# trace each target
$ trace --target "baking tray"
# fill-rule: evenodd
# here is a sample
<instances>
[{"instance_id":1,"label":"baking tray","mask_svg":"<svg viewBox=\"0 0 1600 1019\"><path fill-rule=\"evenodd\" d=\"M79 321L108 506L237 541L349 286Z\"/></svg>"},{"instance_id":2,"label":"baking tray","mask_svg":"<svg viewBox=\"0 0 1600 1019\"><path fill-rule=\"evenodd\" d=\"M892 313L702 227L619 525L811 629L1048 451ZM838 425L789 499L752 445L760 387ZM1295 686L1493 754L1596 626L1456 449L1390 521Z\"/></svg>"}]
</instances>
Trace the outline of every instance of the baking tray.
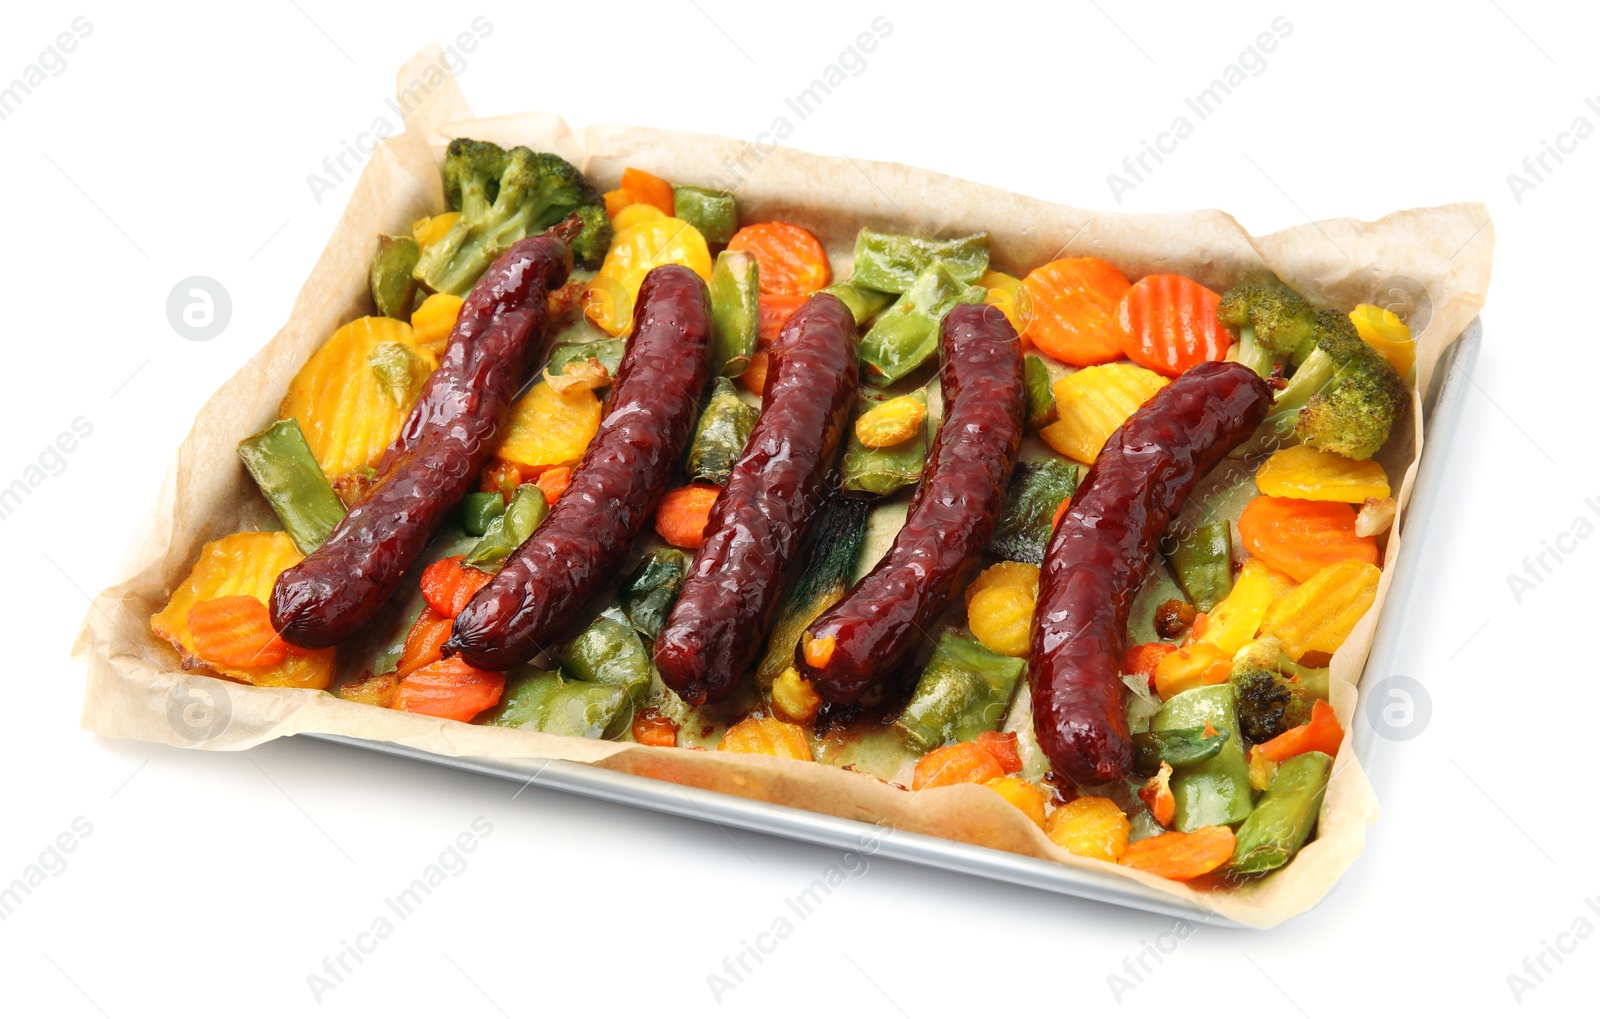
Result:
<instances>
[{"instance_id":1,"label":"baking tray","mask_svg":"<svg viewBox=\"0 0 1600 1019\"><path fill-rule=\"evenodd\" d=\"M870 851L877 856L1224 927L1244 926L1128 878L1065 866L1051 861L924 835L886 829L867 823L606 770L579 763L538 759L507 761L439 755L392 743L327 734L305 734L312 738L350 745L516 782L638 807L710 823L799 840L844 850ZM1361 683L1352 736L1354 750L1369 773L1386 739L1363 721L1372 678L1395 676L1407 621L1423 609L1420 566L1428 557L1430 523L1436 510L1438 481L1444 472L1483 332L1476 317L1444 353L1430 394L1424 394L1425 446L1412 496L1402 521L1406 537Z\"/></svg>"}]
</instances>

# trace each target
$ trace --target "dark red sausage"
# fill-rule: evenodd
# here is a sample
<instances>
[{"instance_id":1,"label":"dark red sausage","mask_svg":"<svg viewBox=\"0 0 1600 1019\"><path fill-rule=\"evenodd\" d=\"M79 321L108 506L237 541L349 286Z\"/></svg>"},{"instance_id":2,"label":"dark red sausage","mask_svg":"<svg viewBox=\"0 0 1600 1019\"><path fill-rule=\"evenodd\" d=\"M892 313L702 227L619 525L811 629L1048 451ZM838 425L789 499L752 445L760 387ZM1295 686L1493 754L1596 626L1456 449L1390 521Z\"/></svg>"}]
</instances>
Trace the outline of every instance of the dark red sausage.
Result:
<instances>
[{"instance_id":1,"label":"dark red sausage","mask_svg":"<svg viewBox=\"0 0 1600 1019\"><path fill-rule=\"evenodd\" d=\"M1023 438L1026 412L1023 358L1017 334L999 309L985 305L959 305L945 316L942 327L944 420L929 458L927 472L915 495L904 524L887 554L843 599L814 620L796 652L796 667L826 701L854 702L909 655L977 563L1002 509L1005 489Z\"/></svg>"},{"instance_id":2,"label":"dark red sausage","mask_svg":"<svg viewBox=\"0 0 1600 1019\"><path fill-rule=\"evenodd\" d=\"M602 425L573 473L571 482L544 522L457 617L444 654L458 653L472 667L498 671L525 662L588 622L587 608L622 566L634 540L664 494L696 421L699 401L710 375L711 310L706 285L691 269L671 264L651 270L640 288L632 331Z\"/></svg>"},{"instance_id":3,"label":"dark red sausage","mask_svg":"<svg viewBox=\"0 0 1600 1019\"><path fill-rule=\"evenodd\" d=\"M470 489L495 447L495 438L508 417L512 399L531 367L547 326L547 292L564 283L572 267L566 244L557 236L545 235L521 240L500 256L478 281L463 306L438 369L431 374L400 434L378 463L376 485L339 523L321 547L279 576L271 598L271 622L288 643L307 648L329 647L350 635L378 611L443 521Z\"/></svg>"},{"instance_id":4,"label":"dark red sausage","mask_svg":"<svg viewBox=\"0 0 1600 1019\"><path fill-rule=\"evenodd\" d=\"M1132 766L1132 748L1126 715L1126 689L1120 680L1129 612L1173 515L1183 505L1197 482L1258 428L1272 402L1273 390L1250 369L1232 362L1206 362L1188 370L1158 392L1112 434L1071 501L1048 546L1042 570L1029 659L1035 734L1055 771L1084 786L1122 779Z\"/></svg>"},{"instance_id":5,"label":"dark red sausage","mask_svg":"<svg viewBox=\"0 0 1600 1019\"><path fill-rule=\"evenodd\" d=\"M692 705L719 700L731 692L752 664L781 601L789 567L803 539L807 525L821 501L857 390L856 328L852 314L836 297L820 294L811 298L788 320L772 348L762 411L743 453L711 511L702 546L654 648L655 663L665 683Z\"/></svg>"}]
</instances>

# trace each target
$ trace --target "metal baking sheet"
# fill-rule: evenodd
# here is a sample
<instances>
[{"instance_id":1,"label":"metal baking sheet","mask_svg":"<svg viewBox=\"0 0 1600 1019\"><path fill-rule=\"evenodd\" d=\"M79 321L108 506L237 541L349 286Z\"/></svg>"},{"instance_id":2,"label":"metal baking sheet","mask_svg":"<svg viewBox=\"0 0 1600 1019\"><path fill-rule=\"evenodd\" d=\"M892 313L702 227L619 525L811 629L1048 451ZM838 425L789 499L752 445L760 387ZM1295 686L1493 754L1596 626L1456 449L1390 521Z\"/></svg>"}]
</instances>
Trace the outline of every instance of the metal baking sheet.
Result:
<instances>
[{"instance_id":1,"label":"metal baking sheet","mask_svg":"<svg viewBox=\"0 0 1600 1019\"><path fill-rule=\"evenodd\" d=\"M533 759L506 761L436 755L397 744L324 734L309 736L508 780L630 805L697 820L844 849L875 845L878 856L1225 927L1241 925L1129 879L1063 866L1055 862L928 836L884 829L866 823L610 771L578 763ZM1422 606L1426 585L1417 568L1425 559L1431 520L1437 509L1436 488L1445 467L1468 384L1468 376L1481 345L1481 322L1475 318L1445 353L1432 391L1425 399L1426 443L1413 494L1402 522L1406 536L1360 689L1352 740L1357 755L1369 773L1384 739L1362 721L1368 695L1376 680L1395 675L1406 620Z\"/></svg>"}]
</instances>

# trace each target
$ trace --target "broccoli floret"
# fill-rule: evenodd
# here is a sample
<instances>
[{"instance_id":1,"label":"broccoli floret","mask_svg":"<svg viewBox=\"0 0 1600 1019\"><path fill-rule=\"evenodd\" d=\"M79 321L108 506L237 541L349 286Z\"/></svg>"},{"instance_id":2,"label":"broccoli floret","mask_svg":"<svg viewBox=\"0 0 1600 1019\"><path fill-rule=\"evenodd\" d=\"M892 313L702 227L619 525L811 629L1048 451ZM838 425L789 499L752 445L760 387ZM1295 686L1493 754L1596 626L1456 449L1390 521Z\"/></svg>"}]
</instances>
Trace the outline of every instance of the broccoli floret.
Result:
<instances>
[{"instance_id":1,"label":"broccoli floret","mask_svg":"<svg viewBox=\"0 0 1600 1019\"><path fill-rule=\"evenodd\" d=\"M1230 680L1234 688L1241 734L1252 743L1264 743L1291 728L1309 721L1314 697L1307 681L1284 655L1280 644L1275 638L1264 637L1246 645L1235 655Z\"/></svg>"},{"instance_id":2,"label":"broccoli floret","mask_svg":"<svg viewBox=\"0 0 1600 1019\"><path fill-rule=\"evenodd\" d=\"M519 240L547 229L575 212L584 218L583 250L573 252L581 264L597 263L609 241L609 222L603 231L598 222L604 219L604 203L595 188L567 161L551 153L537 153L521 145L506 151L491 143L455 138L447 150L443 178L448 203L462 214L445 236L423 251L414 275L433 291L465 295L494 259Z\"/></svg>"},{"instance_id":3,"label":"broccoli floret","mask_svg":"<svg viewBox=\"0 0 1600 1019\"><path fill-rule=\"evenodd\" d=\"M580 267L598 270L610 248L614 237L614 229L603 205L584 205L575 211L582 225L580 232L569 243L574 260Z\"/></svg>"},{"instance_id":4,"label":"broccoli floret","mask_svg":"<svg viewBox=\"0 0 1600 1019\"><path fill-rule=\"evenodd\" d=\"M1274 406L1250 443L1240 451L1245 454L1266 452L1297 439L1307 445L1360 460L1373 456L1387 441L1392 425L1410 399L1409 389L1385 358L1358 335L1347 314L1332 309L1315 312L1316 345L1275 398Z\"/></svg>"},{"instance_id":5,"label":"broccoli floret","mask_svg":"<svg viewBox=\"0 0 1600 1019\"><path fill-rule=\"evenodd\" d=\"M1223 295L1217 311L1218 320L1239 331L1240 347L1237 359L1264 377L1270 376L1275 363L1298 365L1308 356L1316 341L1316 326L1313 309L1300 295L1273 277L1264 281L1240 283Z\"/></svg>"}]
</instances>

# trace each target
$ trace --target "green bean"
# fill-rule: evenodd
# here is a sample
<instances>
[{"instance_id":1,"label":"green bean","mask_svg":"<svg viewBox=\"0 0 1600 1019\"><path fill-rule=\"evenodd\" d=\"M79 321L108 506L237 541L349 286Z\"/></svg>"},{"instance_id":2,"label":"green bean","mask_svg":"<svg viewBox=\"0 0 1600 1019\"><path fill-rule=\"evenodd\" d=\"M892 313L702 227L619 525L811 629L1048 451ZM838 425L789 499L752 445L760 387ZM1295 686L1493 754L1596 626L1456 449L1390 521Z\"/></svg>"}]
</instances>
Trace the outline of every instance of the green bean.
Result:
<instances>
[{"instance_id":1,"label":"green bean","mask_svg":"<svg viewBox=\"0 0 1600 1019\"><path fill-rule=\"evenodd\" d=\"M754 257L743 251L723 251L717 257L708 286L712 306L713 326L712 367L720 375L735 377L745 372L757 348L759 324L759 292L758 265Z\"/></svg>"},{"instance_id":2,"label":"green bean","mask_svg":"<svg viewBox=\"0 0 1600 1019\"><path fill-rule=\"evenodd\" d=\"M236 451L288 533L302 553L309 554L320 546L346 513L345 507L327 480L312 453L297 422L290 418L276 422L263 431L239 444Z\"/></svg>"},{"instance_id":3,"label":"green bean","mask_svg":"<svg viewBox=\"0 0 1600 1019\"><path fill-rule=\"evenodd\" d=\"M944 262L952 276L964 284L974 283L989 266L990 244L987 232L940 240L913 235L883 233L863 227L858 233L854 248L853 279L863 286L891 293L903 294L909 292L918 278L937 262Z\"/></svg>"},{"instance_id":4,"label":"green bean","mask_svg":"<svg viewBox=\"0 0 1600 1019\"><path fill-rule=\"evenodd\" d=\"M938 350L940 321L949 310L959 303L980 303L987 294L982 288L966 285L955 277L944 263L936 262L914 282L892 307L882 313L860 341L860 356L876 384L893 383L925 364Z\"/></svg>"},{"instance_id":5,"label":"green bean","mask_svg":"<svg viewBox=\"0 0 1600 1019\"><path fill-rule=\"evenodd\" d=\"M417 290L417 282L412 274L421 254L416 241L411 236L395 237L380 235L378 247L369 269L369 288L375 305L380 315L408 321Z\"/></svg>"},{"instance_id":6,"label":"green bean","mask_svg":"<svg viewBox=\"0 0 1600 1019\"><path fill-rule=\"evenodd\" d=\"M697 229L710 245L726 245L732 238L739 226L734 195L728 192L687 185L674 186L674 215Z\"/></svg>"},{"instance_id":7,"label":"green bean","mask_svg":"<svg viewBox=\"0 0 1600 1019\"><path fill-rule=\"evenodd\" d=\"M954 630L942 634L931 659L921 674L911 698L895 724L915 752L924 753L949 741L970 741L985 731L997 729L1004 719L1007 708L1026 664L1024 659L996 653L970 637Z\"/></svg>"},{"instance_id":8,"label":"green bean","mask_svg":"<svg viewBox=\"0 0 1600 1019\"><path fill-rule=\"evenodd\" d=\"M1229 871L1239 875L1264 873L1287 864L1303 845L1318 819L1334 760L1325 753L1311 751L1282 762L1269 789L1238 830L1234 853L1229 864Z\"/></svg>"},{"instance_id":9,"label":"green bean","mask_svg":"<svg viewBox=\"0 0 1600 1019\"><path fill-rule=\"evenodd\" d=\"M1152 721L1152 731L1159 731L1202 727L1209 722L1215 731L1228 734L1220 750L1214 755L1197 763L1175 768L1171 784L1176 806L1175 824L1180 830L1189 831L1209 825L1234 825L1246 819L1251 812L1253 800L1243 742L1238 733L1235 696L1231 684L1224 683L1194 688L1175 695L1165 703Z\"/></svg>"}]
</instances>

